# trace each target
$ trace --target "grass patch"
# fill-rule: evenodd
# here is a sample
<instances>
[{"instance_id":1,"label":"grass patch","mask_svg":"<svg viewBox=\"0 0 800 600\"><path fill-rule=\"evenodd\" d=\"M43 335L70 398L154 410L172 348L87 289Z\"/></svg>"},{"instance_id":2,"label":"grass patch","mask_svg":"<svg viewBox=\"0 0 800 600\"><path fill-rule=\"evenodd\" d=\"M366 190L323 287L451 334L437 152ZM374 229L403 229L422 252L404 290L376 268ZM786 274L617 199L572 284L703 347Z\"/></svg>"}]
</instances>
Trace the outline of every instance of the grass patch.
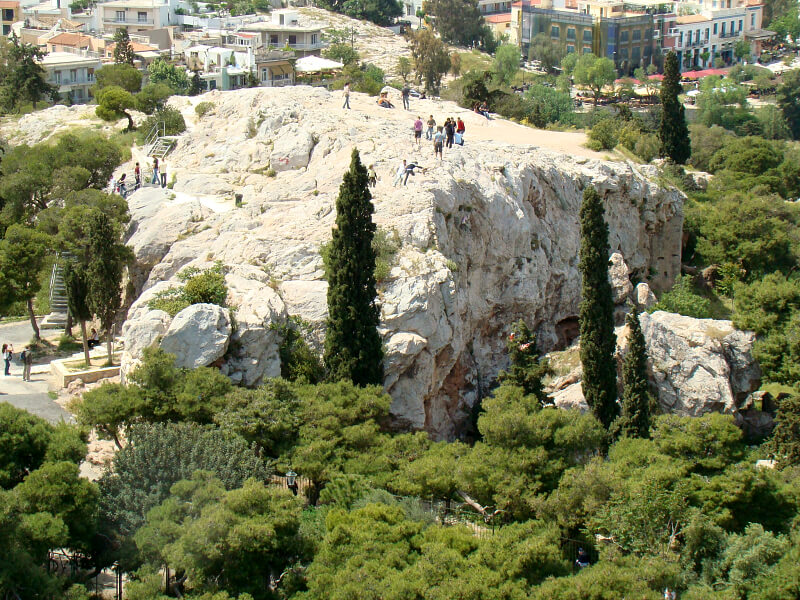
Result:
<instances>
[{"instance_id":1,"label":"grass patch","mask_svg":"<svg viewBox=\"0 0 800 600\"><path fill-rule=\"evenodd\" d=\"M63 352L72 353L83 350L83 346L82 341L77 340L70 336L66 335L62 335L58 341L58 351Z\"/></svg>"},{"instance_id":2,"label":"grass patch","mask_svg":"<svg viewBox=\"0 0 800 600\"><path fill-rule=\"evenodd\" d=\"M474 50L460 53L461 65L460 71L465 74L472 69L482 71L488 70L492 63L492 59L489 55L482 53L479 50L475 49Z\"/></svg>"},{"instance_id":3,"label":"grass patch","mask_svg":"<svg viewBox=\"0 0 800 600\"><path fill-rule=\"evenodd\" d=\"M553 352L548 355L549 364L553 372L553 376L556 377L567 375L581 365L579 345L576 344L562 351Z\"/></svg>"},{"instance_id":4,"label":"grass patch","mask_svg":"<svg viewBox=\"0 0 800 600\"><path fill-rule=\"evenodd\" d=\"M48 391L47 393L49 398L52 400L56 400L58 398L58 394L54 391Z\"/></svg>"}]
</instances>

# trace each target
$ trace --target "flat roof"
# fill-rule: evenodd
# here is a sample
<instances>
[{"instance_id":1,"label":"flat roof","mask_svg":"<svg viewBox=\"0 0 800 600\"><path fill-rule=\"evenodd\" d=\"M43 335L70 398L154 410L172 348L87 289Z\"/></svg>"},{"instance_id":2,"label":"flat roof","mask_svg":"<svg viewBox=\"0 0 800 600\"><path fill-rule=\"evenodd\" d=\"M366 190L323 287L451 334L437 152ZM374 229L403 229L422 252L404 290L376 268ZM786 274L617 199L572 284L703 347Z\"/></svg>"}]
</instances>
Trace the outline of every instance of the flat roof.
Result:
<instances>
[{"instance_id":1,"label":"flat roof","mask_svg":"<svg viewBox=\"0 0 800 600\"><path fill-rule=\"evenodd\" d=\"M676 24L688 24L699 23L709 21L712 19L700 14L695 15L686 15L680 16L676 18Z\"/></svg>"},{"instance_id":2,"label":"flat roof","mask_svg":"<svg viewBox=\"0 0 800 600\"><path fill-rule=\"evenodd\" d=\"M159 2L156 0L111 0L111 1L103 3L97 5L98 7L123 8L127 7L132 8L155 8L169 5L165 2Z\"/></svg>"},{"instance_id":3,"label":"flat roof","mask_svg":"<svg viewBox=\"0 0 800 600\"><path fill-rule=\"evenodd\" d=\"M497 14L484 17L485 21L491 23L503 23L511 21L511 13L505 13L503 14Z\"/></svg>"},{"instance_id":4,"label":"flat roof","mask_svg":"<svg viewBox=\"0 0 800 600\"><path fill-rule=\"evenodd\" d=\"M14 8L20 8L20 2L18 1L4 0L0 0L0 8L7 8L5 9Z\"/></svg>"},{"instance_id":5,"label":"flat roof","mask_svg":"<svg viewBox=\"0 0 800 600\"><path fill-rule=\"evenodd\" d=\"M299 32L318 31L322 29L323 25L293 26L281 25L266 21L261 21L241 26L240 31L285 31L290 32L294 31Z\"/></svg>"},{"instance_id":6,"label":"flat roof","mask_svg":"<svg viewBox=\"0 0 800 600\"><path fill-rule=\"evenodd\" d=\"M54 66L62 64L96 64L101 62L99 58L86 57L66 52L50 52L41 59L41 64L48 66Z\"/></svg>"}]
</instances>

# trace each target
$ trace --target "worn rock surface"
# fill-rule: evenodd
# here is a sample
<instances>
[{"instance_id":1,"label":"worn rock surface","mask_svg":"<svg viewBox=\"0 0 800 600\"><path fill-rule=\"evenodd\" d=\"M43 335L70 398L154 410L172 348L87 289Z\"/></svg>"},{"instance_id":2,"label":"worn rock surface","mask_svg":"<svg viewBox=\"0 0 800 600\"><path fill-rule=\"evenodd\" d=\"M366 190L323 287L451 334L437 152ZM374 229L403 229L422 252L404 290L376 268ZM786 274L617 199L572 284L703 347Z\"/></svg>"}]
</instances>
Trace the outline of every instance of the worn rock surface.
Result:
<instances>
[{"instance_id":1,"label":"worn rock surface","mask_svg":"<svg viewBox=\"0 0 800 600\"><path fill-rule=\"evenodd\" d=\"M617 281L627 300L634 280L648 280L656 291L669 287L679 271L683 195L657 185L655 168L569 156L521 142L513 145L475 136L464 146L447 151L443 162L434 162L428 147L410 152L410 121L399 112L383 112L354 93L352 112L341 110L340 97L323 89L298 86L293 88L260 88L173 98L169 103L183 111L190 128L167 158L177 183L163 198L148 189L134 193L131 243L137 254L127 326L147 318L149 300L158 291L178 284L177 274L187 266L208 268L222 261L238 327L221 369L235 381L253 385L280 372L276 351L281 340L272 325L296 314L312 324L315 347L323 338L327 306L319 245L328 241L335 218L335 198L355 146L365 165L374 164L380 178L373 192L376 223L401 241L388 277L378 285L382 317L380 331L386 344L385 387L393 399L392 409L397 425L426 429L439 437L454 437L468 425L473 406L491 389L498 371L506 366L505 338L513 321L523 317L537 332L544 351L574 340L580 295L578 214L584 187L594 185L604 198L611 250L619 254L628 274ZM412 158L430 169L410 179L407 187L391 187L392 176L402 158ZM476 116L448 102L430 101L437 115L463 115L469 132L488 125ZM224 355L221 339L201 359L186 351L183 363L212 361ZM199 120L192 107L199 101L213 101L216 110ZM230 190L243 194L244 206L234 209ZM274 162L280 157L290 157L284 166ZM173 343L168 331L161 347ZM175 222L166 227L162 212ZM506 127L499 119L491 127ZM489 138L492 129L479 130Z\"/></svg>"},{"instance_id":2,"label":"worn rock surface","mask_svg":"<svg viewBox=\"0 0 800 600\"><path fill-rule=\"evenodd\" d=\"M652 314L642 313L640 320L647 345L648 365L662 408L676 414L697 416L712 411L735 414L751 392L757 389L761 375L760 368L751 353L756 334L736 330L730 321L693 318L661 311Z\"/></svg>"},{"instance_id":3,"label":"worn rock surface","mask_svg":"<svg viewBox=\"0 0 800 600\"><path fill-rule=\"evenodd\" d=\"M194 304L177 313L160 343L162 349L177 356L175 363L177 367L193 368L208 366L223 357L228 347L231 333L230 317L227 310L213 304Z\"/></svg>"}]
</instances>

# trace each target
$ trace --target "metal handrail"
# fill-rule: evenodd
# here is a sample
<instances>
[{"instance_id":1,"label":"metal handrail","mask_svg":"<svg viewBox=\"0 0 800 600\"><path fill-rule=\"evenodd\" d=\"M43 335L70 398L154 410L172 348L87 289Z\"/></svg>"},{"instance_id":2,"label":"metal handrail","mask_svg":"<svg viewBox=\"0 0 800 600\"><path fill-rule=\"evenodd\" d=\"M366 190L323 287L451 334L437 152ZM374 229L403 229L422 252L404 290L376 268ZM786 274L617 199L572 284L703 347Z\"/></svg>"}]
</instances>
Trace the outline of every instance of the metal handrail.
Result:
<instances>
[{"instance_id":1,"label":"metal handrail","mask_svg":"<svg viewBox=\"0 0 800 600\"><path fill-rule=\"evenodd\" d=\"M144 146L146 153L149 153L150 149L155 145L159 138L165 136L165 121L154 123L153 127L145 139Z\"/></svg>"}]
</instances>

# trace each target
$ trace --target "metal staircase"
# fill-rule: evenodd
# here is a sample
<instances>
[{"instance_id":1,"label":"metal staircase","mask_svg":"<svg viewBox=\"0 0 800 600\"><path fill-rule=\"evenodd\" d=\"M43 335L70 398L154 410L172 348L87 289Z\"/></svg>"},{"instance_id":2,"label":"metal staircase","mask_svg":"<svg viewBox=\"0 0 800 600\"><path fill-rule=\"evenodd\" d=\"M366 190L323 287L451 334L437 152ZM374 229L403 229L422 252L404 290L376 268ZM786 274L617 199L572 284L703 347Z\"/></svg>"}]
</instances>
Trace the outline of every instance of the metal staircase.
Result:
<instances>
[{"instance_id":1,"label":"metal staircase","mask_svg":"<svg viewBox=\"0 0 800 600\"><path fill-rule=\"evenodd\" d=\"M176 142L177 136L167 136L165 133L165 122L161 121L156 123L146 138L144 144L144 148L147 156L162 159L172 148Z\"/></svg>"}]
</instances>

